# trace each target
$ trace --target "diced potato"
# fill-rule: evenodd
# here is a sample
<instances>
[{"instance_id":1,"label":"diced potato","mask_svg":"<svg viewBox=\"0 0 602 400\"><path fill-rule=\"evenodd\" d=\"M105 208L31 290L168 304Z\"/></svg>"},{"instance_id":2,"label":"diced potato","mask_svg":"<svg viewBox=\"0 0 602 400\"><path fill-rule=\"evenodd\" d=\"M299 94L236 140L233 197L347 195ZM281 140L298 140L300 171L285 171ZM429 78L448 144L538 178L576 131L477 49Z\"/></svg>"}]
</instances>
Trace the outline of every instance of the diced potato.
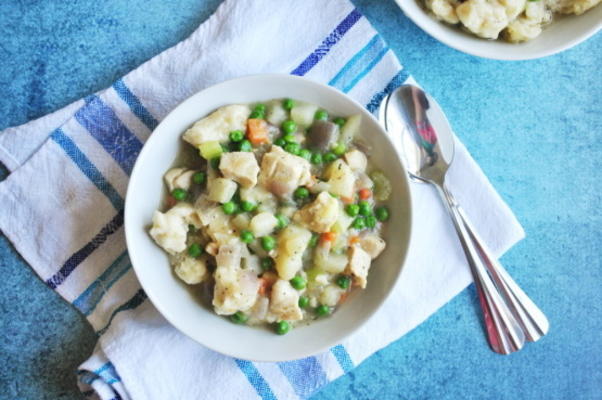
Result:
<instances>
[{"instance_id":1,"label":"diced potato","mask_svg":"<svg viewBox=\"0 0 602 400\"><path fill-rule=\"evenodd\" d=\"M251 152L229 152L231 153L226 153L221 156L219 168L225 178L227 178L237 182L242 186L246 188L250 188L256 185L259 171L259 166L254 154Z\"/></svg>"},{"instance_id":2,"label":"diced potato","mask_svg":"<svg viewBox=\"0 0 602 400\"><path fill-rule=\"evenodd\" d=\"M327 285L322 291L319 295L318 299L321 304L326 305L330 307L333 307L337 305L341 297L344 292L344 290L334 285Z\"/></svg>"},{"instance_id":3,"label":"diced potato","mask_svg":"<svg viewBox=\"0 0 602 400\"><path fill-rule=\"evenodd\" d=\"M200 120L184 133L183 139L194 146L197 147L206 142L210 141L227 142L229 133L234 130L240 130L244 131L246 127L246 122L251 112L249 106L245 105L229 105L220 108L206 117Z\"/></svg>"},{"instance_id":4,"label":"diced potato","mask_svg":"<svg viewBox=\"0 0 602 400\"><path fill-rule=\"evenodd\" d=\"M339 212L339 201L326 192L321 192L314 201L295 213L294 217L294 221L311 230L319 233L328 232L332 226L337 220Z\"/></svg>"},{"instance_id":5,"label":"diced potato","mask_svg":"<svg viewBox=\"0 0 602 400\"><path fill-rule=\"evenodd\" d=\"M299 127L303 128L307 128L313 123L315 114L318 109L318 106L308 103L301 102L297 102L295 106L291 111L291 118Z\"/></svg>"},{"instance_id":6,"label":"diced potato","mask_svg":"<svg viewBox=\"0 0 602 400\"><path fill-rule=\"evenodd\" d=\"M208 199L215 202L224 203L228 202L233 196L237 189L236 183L232 180L225 178L215 178L208 186Z\"/></svg>"},{"instance_id":7,"label":"diced potato","mask_svg":"<svg viewBox=\"0 0 602 400\"><path fill-rule=\"evenodd\" d=\"M245 201L249 201L257 204L268 201L273 200L274 198L273 194L261 186L255 186L251 188L244 188L244 187L240 189L240 196L241 200Z\"/></svg>"},{"instance_id":8,"label":"diced potato","mask_svg":"<svg viewBox=\"0 0 602 400\"><path fill-rule=\"evenodd\" d=\"M288 280L279 279L272 287L270 302L270 312L276 316L278 320L294 321L303 319L302 312L298 304L299 300L299 292L292 287Z\"/></svg>"},{"instance_id":9,"label":"diced potato","mask_svg":"<svg viewBox=\"0 0 602 400\"><path fill-rule=\"evenodd\" d=\"M276 259L276 269L280 278L287 280L291 280L302 267L302 257L304 252L307 247L312 235L310 230L291 224L282 230L278 236L278 247Z\"/></svg>"},{"instance_id":10,"label":"diced potato","mask_svg":"<svg viewBox=\"0 0 602 400\"><path fill-rule=\"evenodd\" d=\"M248 229L250 220L248 216L246 214L242 213L235 216L237 217L232 218L232 224L237 230L241 231L247 229Z\"/></svg>"},{"instance_id":11,"label":"diced potato","mask_svg":"<svg viewBox=\"0 0 602 400\"><path fill-rule=\"evenodd\" d=\"M232 224L231 218L222 211L221 208L217 208L214 212L214 215L210 222L206 228L206 232L210 237L214 241L220 245L228 243L233 239L237 239L237 235L233 225Z\"/></svg>"},{"instance_id":12,"label":"diced potato","mask_svg":"<svg viewBox=\"0 0 602 400\"><path fill-rule=\"evenodd\" d=\"M174 271L181 280L190 285L201 283L207 276L206 259L204 258L195 258L185 255L179 259L175 265Z\"/></svg>"},{"instance_id":13,"label":"diced potato","mask_svg":"<svg viewBox=\"0 0 602 400\"><path fill-rule=\"evenodd\" d=\"M288 113L283 107L281 101L270 101L267 105L266 120L271 124L276 126L280 126L288 117Z\"/></svg>"},{"instance_id":14,"label":"diced potato","mask_svg":"<svg viewBox=\"0 0 602 400\"><path fill-rule=\"evenodd\" d=\"M260 237L269 235L277 227L278 221L275 216L271 213L267 212L261 212L254 216L250 221L249 228L253 233L256 237Z\"/></svg>"},{"instance_id":15,"label":"diced potato","mask_svg":"<svg viewBox=\"0 0 602 400\"><path fill-rule=\"evenodd\" d=\"M357 114L349 117L341 129L340 134L340 141L347 146L352 143L356 136L359 132L361 124L361 115Z\"/></svg>"},{"instance_id":16,"label":"diced potato","mask_svg":"<svg viewBox=\"0 0 602 400\"><path fill-rule=\"evenodd\" d=\"M344 158L346 162L353 171L357 171L364 172L367 166L367 158L365 154L359 150L355 149L345 153Z\"/></svg>"},{"instance_id":17,"label":"diced potato","mask_svg":"<svg viewBox=\"0 0 602 400\"><path fill-rule=\"evenodd\" d=\"M335 274L340 273L344 271L348 263L348 257L344 254L336 254L328 252L321 252L319 248L317 248L314 254L314 263L315 267L322 271L329 273Z\"/></svg>"},{"instance_id":18,"label":"diced potato","mask_svg":"<svg viewBox=\"0 0 602 400\"><path fill-rule=\"evenodd\" d=\"M328 166L325 172L325 177L327 178L330 185L330 189L331 193L348 198L353 198L354 193L355 181L356 178L353 172L343 160L337 159Z\"/></svg>"}]
</instances>

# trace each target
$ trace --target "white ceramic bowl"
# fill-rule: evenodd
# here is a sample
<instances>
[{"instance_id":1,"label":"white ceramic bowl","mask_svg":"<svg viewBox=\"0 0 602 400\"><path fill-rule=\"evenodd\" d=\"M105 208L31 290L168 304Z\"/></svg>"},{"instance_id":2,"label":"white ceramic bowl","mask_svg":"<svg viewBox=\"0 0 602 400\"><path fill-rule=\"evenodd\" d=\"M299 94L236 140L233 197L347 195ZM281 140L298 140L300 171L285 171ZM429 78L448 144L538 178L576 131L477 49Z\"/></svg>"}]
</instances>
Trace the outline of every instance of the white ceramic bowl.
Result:
<instances>
[{"instance_id":1,"label":"white ceramic bowl","mask_svg":"<svg viewBox=\"0 0 602 400\"><path fill-rule=\"evenodd\" d=\"M419 5L418 0L395 0L403 11L413 22L433 37L445 44L460 51L473 55L486 58L504 60L522 60L539 58L554 54L570 48L589 38L602 28L602 4L579 16L572 15L555 18L554 22L545 28L540 36L526 43L514 44L505 42L501 40L488 40L479 38L454 27L439 21L430 15Z\"/></svg>"},{"instance_id":2,"label":"white ceramic bowl","mask_svg":"<svg viewBox=\"0 0 602 400\"><path fill-rule=\"evenodd\" d=\"M189 98L172 111L155 130L139 155L129 183L125 209L125 229L129 255L140 283L152 302L163 316L176 328L199 343L221 353L242 359L260 361L281 361L301 358L324 351L337 344L367 321L378 309L390 293L397 280L409 246L411 222L411 206L407 175L389 139L374 117L360 105L337 90L303 78L285 75L265 74L234 79L206 89ZM164 192L162 176L174 161L182 143L181 134L196 121L221 106L234 103L246 103L286 97L315 103L337 115L346 116L359 113L363 115L361 130L366 140L373 146L372 159L375 165L385 171L393 183L393 192L389 202L391 214L385 236L389 246L371 267L367 289L355 292L344 305L331 316L292 330L287 335L277 336L271 330L236 325L199 304L182 282L177 279L170 268L166 254L153 242L148 233L153 211L159 207Z\"/></svg>"}]
</instances>

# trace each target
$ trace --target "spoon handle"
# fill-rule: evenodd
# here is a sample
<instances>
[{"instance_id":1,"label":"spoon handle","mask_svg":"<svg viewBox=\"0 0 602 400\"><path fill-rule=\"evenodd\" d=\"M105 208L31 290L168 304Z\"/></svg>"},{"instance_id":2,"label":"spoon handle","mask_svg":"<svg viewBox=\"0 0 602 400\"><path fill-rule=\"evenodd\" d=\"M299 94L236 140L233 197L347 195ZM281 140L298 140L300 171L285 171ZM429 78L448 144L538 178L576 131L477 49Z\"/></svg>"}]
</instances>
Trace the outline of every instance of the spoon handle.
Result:
<instances>
[{"instance_id":1,"label":"spoon handle","mask_svg":"<svg viewBox=\"0 0 602 400\"><path fill-rule=\"evenodd\" d=\"M486 331L490 346L495 352L506 355L519 350L524 346L525 338L523 331L502 297L492 279L487 272L485 264L480 256L479 250L472 240L452 199L443 186L435 185L448 209L472 272L475 284L483 312Z\"/></svg>"},{"instance_id":2,"label":"spoon handle","mask_svg":"<svg viewBox=\"0 0 602 400\"><path fill-rule=\"evenodd\" d=\"M516 283L507 272L496 258L491 255L491 251L475 230L466 215L464 211L450 193L444 188L448 196L452 202L452 207L455 207L472 239L478 249L488 271L497 286L505 298L511 311L524 331L527 340L533 342L538 340L548 332L549 328L549 323L546 317L543 313L532 301Z\"/></svg>"}]
</instances>

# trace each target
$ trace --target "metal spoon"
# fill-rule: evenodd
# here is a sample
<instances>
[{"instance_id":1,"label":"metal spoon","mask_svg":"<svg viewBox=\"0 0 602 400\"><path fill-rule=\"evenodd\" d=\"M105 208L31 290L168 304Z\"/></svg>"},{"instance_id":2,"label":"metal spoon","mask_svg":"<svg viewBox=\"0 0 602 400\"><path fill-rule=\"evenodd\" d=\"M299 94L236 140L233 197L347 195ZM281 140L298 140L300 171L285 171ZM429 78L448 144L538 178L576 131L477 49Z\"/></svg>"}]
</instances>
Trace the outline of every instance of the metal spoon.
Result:
<instances>
[{"instance_id":1,"label":"metal spoon","mask_svg":"<svg viewBox=\"0 0 602 400\"><path fill-rule=\"evenodd\" d=\"M518 286L495 258L470 223L464 212L445 185L445 175L452 162L454 153L454 135L445 115L435 100L418 87L411 85L403 85L384 99L380 109L380 120L389 132L400 132L405 164L413 181L432 183L444 201L451 216L472 272L484 315L484 319L488 340L492 349L499 354L508 354L521 349L525 341L536 341L548 332L549 324L545 316Z\"/></svg>"}]
</instances>

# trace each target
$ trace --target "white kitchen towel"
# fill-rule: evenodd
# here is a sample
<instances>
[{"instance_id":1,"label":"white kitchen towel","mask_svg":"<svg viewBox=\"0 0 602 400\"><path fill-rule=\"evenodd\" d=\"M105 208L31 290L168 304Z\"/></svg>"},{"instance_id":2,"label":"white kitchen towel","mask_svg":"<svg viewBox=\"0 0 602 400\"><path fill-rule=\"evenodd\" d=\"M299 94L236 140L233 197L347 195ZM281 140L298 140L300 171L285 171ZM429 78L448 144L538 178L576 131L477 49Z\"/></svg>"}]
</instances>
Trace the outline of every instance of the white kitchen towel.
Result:
<instances>
[{"instance_id":1,"label":"white kitchen towel","mask_svg":"<svg viewBox=\"0 0 602 400\"><path fill-rule=\"evenodd\" d=\"M0 185L0 228L47 285L80 310L98 333L99 341L94 353L80 368L78 381L85 395L102 399L230 399L243 398L288 399L305 398L359 364L367 357L415 327L472 282L466 262L452 226L435 192L426 185L412 184L414 211L412 244L404 271L395 289L381 310L357 334L325 353L297 361L278 363L255 363L223 356L196 344L169 325L147 299L136 278L128 258L123 233L123 206L129 173L146 138L171 109L193 93L226 79L254 73L276 72L300 75L334 86L375 112L383 96L410 78L381 37L347 0L292 0L275 2L266 0L228 0L186 40L145 63L107 89L31 123L0 132L0 159L13 172ZM522 228L465 149L459 142L455 162L449 176L449 185L494 253L499 256L524 236Z\"/></svg>"}]
</instances>

